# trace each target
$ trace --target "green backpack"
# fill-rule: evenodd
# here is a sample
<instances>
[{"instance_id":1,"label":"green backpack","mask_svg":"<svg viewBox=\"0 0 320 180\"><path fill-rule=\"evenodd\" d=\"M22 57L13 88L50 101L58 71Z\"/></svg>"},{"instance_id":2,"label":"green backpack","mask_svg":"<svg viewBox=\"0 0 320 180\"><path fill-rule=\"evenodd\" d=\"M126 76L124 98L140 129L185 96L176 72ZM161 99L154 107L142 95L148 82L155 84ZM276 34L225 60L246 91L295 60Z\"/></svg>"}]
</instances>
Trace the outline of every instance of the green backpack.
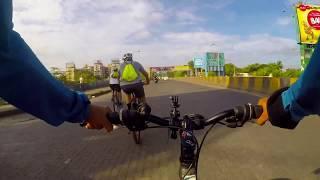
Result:
<instances>
[{"instance_id":1,"label":"green backpack","mask_svg":"<svg viewBox=\"0 0 320 180\"><path fill-rule=\"evenodd\" d=\"M139 76L132 63L127 63L129 64L126 64L123 70L122 75L122 80L129 82L131 82L137 79L138 79Z\"/></svg>"},{"instance_id":2,"label":"green backpack","mask_svg":"<svg viewBox=\"0 0 320 180\"><path fill-rule=\"evenodd\" d=\"M119 78L119 72L117 71L113 71L112 75L111 76L111 77L116 79Z\"/></svg>"}]
</instances>

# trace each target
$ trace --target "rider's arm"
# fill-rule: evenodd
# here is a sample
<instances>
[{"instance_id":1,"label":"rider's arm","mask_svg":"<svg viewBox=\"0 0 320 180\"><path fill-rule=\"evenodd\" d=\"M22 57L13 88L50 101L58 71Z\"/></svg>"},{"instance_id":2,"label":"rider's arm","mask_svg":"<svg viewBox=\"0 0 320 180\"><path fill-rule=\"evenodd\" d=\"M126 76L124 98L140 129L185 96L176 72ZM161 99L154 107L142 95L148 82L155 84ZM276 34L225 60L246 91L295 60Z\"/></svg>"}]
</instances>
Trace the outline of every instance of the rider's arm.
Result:
<instances>
[{"instance_id":1,"label":"rider's arm","mask_svg":"<svg viewBox=\"0 0 320 180\"><path fill-rule=\"evenodd\" d=\"M150 79L148 73L145 71L141 71L141 73L145 76L146 80L146 83L149 84L150 83Z\"/></svg>"},{"instance_id":2,"label":"rider's arm","mask_svg":"<svg viewBox=\"0 0 320 180\"><path fill-rule=\"evenodd\" d=\"M307 67L304 72L294 84L289 88L284 88L277 91L271 95L267 102L267 109L270 122L274 125L279 127L291 129L295 128L301 119L306 116L313 114L320 114L320 50L320 41L317 42L316 48L313 54Z\"/></svg>"},{"instance_id":3,"label":"rider's arm","mask_svg":"<svg viewBox=\"0 0 320 180\"><path fill-rule=\"evenodd\" d=\"M150 79L148 74L141 64L139 62L135 62L139 65L139 70L143 75L146 79L146 83L149 84L150 83Z\"/></svg>"},{"instance_id":4,"label":"rider's arm","mask_svg":"<svg viewBox=\"0 0 320 180\"><path fill-rule=\"evenodd\" d=\"M0 93L0 97L24 111L44 120L51 125L57 126L66 121L74 123L82 122L85 120L89 120L93 116L98 116L89 112L96 111L97 107L89 105L90 103L86 95L71 91L53 77L40 62L36 56L20 36L17 32L13 31L12 14L12 0L2 0L0 3L0 80L1 84Z\"/></svg>"}]
</instances>

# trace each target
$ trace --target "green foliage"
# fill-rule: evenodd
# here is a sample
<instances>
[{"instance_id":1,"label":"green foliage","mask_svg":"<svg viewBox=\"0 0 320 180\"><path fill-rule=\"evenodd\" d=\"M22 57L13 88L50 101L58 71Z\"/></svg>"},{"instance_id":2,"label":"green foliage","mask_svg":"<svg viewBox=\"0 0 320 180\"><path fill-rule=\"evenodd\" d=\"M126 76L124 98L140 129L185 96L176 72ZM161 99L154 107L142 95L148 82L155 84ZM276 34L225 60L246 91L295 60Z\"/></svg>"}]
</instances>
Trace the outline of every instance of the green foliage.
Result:
<instances>
[{"instance_id":1,"label":"green foliage","mask_svg":"<svg viewBox=\"0 0 320 180\"><path fill-rule=\"evenodd\" d=\"M234 71L238 69L234 64L230 63L226 64L225 65L225 75L228 76L233 76L234 75ZM237 72L239 72L238 70Z\"/></svg>"},{"instance_id":2,"label":"green foliage","mask_svg":"<svg viewBox=\"0 0 320 180\"><path fill-rule=\"evenodd\" d=\"M76 82L79 82L80 77L84 78L83 79L83 83L92 83L97 82L95 81L102 79L98 77L96 77L95 78L94 73L89 70L76 70L75 73L75 78Z\"/></svg>"},{"instance_id":3,"label":"green foliage","mask_svg":"<svg viewBox=\"0 0 320 180\"><path fill-rule=\"evenodd\" d=\"M260 63L251 64L243 68L236 72L249 73L250 75L257 76L267 76L271 75L274 77L281 77L282 73L282 71L283 65L281 61L278 61L274 63L264 64L258 64Z\"/></svg>"},{"instance_id":4,"label":"green foliage","mask_svg":"<svg viewBox=\"0 0 320 180\"><path fill-rule=\"evenodd\" d=\"M65 74L55 74L57 75L53 74L55 78L63 83L66 83L67 82L67 78L66 78Z\"/></svg>"},{"instance_id":5,"label":"green foliage","mask_svg":"<svg viewBox=\"0 0 320 180\"><path fill-rule=\"evenodd\" d=\"M182 77L183 77L187 76L187 72L183 71L169 71L168 73L167 71L167 75L169 78Z\"/></svg>"},{"instance_id":6,"label":"green foliage","mask_svg":"<svg viewBox=\"0 0 320 180\"><path fill-rule=\"evenodd\" d=\"M188 62L188 66L193 70L194 70L194 62L192 60Z\"/></svg>"},{"instance_id":7,"label":"green foliage","mask_svg":"<svg viewBox=\"0 0 320 180\"><path fill-rule=\"evenodd\" d=\"M208 71L208 77L212 77L217 76L217 73L215 72L210 71L209 73Z\"/></svg>"},{"instance_id":8,"label":"green foliage","mask_svg":"<svg viewBox=\"0 0 320 180\"><path fill-rule=\"evenodd\" d=\"M174 77L185 77L187 74L187 72L183 71L174 71Z\"/></svg>"},{"instance_id":9,"label":"green foliage","mask_svg":"<svg viewBox=\"0 0 320 180\"><path fill-rule=\"evenodd\" d=\"M253 76L269 76L271 73L273 77L286 77L291 78L298 77L301 75L301 71L298 69L288 69L282 73L283 65L281 61L278 61L274 63L263 64L255 63L256 64L251 64L243 68L239 68L232 64L233 63L225 64L225 72L227 76L233 76L234 72L235 69L236 73L248 73Z\"/></svg>"},{"instance_id":10,"label":"green foliage","mask_svg":"<svg viewBox=\"0 0 320 180\"><path fill-rule=\"evenodd\" d=\"M284 77L292 78L296 78L300 76L302 73L300 69L288 69L284 72L283 72L281 76Z\"/></svg>"},{"instance_id":11,"label":"green foliage","mask_svg":"<svg viewBox=\"0 0 320 180\"><path fill-rule=\"evenodd\" d=\"M192 71L192 74L195 74L194 62L192 60L188 62L188 65Z\"/></svg>"},{"instance_id":12,"label":"green foliage","mask_svg":"<svg viewBox=\"0 0 320 180\"><path fill-rule=\"evenodd\" d=\"M168 70L167 75L169 78L174 78L174 72L170 71L169 72Z\"/></svg>"}]
</instances>

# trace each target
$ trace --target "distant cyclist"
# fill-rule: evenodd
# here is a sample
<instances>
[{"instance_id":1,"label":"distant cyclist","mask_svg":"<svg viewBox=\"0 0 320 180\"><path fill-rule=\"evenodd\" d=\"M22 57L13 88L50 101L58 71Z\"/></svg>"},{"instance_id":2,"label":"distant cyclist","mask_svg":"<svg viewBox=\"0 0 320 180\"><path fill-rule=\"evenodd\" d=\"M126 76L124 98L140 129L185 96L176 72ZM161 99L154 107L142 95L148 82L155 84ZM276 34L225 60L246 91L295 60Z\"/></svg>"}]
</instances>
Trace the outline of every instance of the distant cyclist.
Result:
<instances>
[{"instance_id":1,"label":"distant cyclist","mask_svg":"<svg viewBox=\"0 0 320 180\"><path fill-rule=\"evenodd\" d=\"M121 90L120 85L120 73L118 67L115 67L117 66L113 64L111 68L111 71L109 79L109 84L112 91L112 97L113 99L111 100L115 101L114 97L117 97L118 101L118 102L122 102Z\"/></svg>"},{"instance_id":2,"label":"distant cyclist","mask_svg":"<svg viewBox=\"0 0 320 180\"><path fill-rule=\"evenodd\" d=\"M134 94L136 98L138 98L139 102L147 103L146 102L145 94L143 86L144 84L141 77L140 73L145 77L146 81L145 85L149 84L150 80L148 74L143 67L139 62L133 61L133 58L131 53L125 53L123 57L123 62L120 66L120 84L121 88L126 95L126 98L128 106L131 101L132 97L131 94Z\"/></svg>"}]
</instances>

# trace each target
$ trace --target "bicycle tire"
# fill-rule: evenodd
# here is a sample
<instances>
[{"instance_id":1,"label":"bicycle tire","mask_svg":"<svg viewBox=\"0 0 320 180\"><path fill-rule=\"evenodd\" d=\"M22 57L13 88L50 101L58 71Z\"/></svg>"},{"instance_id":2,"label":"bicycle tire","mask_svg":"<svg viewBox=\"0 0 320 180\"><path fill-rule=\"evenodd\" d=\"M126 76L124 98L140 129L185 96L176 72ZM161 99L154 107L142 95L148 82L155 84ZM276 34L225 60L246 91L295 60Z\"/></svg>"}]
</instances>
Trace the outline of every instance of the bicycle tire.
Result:
<instances>
[{"instance_id":1,"label":"bicycle tire","mask_svg":"<svg viewBox=\"0 0 320 180\"><path fill-rule=\"evenodd\" d=\"M132 131L133 138L135 143L137 144L141 144L141 140L140 131Z\"/></svg>"},{"instance_id":2,"label":"bicycle tire","mask_svg":"<svg viewBox=\"0 0 320 180\"><path fill-rule=\"evenodd\" d=\"M121 107L121 102L118 96L116 95L112 95L112 99L111 99L113 107L113 111L116 112L117 112L121 109L120 105Z\"/></svg>"},{"instance_id":3,"label":"bicycle tire","mask_svg":"<svg viewBox=\"0 0 320 180\"><path fill-rule=\"evenodd\" d=\"M112 95L111 102L112 100L113 111L116 112L116 104L115 100L116 96Z\"/></svg>"}]
</instances>

